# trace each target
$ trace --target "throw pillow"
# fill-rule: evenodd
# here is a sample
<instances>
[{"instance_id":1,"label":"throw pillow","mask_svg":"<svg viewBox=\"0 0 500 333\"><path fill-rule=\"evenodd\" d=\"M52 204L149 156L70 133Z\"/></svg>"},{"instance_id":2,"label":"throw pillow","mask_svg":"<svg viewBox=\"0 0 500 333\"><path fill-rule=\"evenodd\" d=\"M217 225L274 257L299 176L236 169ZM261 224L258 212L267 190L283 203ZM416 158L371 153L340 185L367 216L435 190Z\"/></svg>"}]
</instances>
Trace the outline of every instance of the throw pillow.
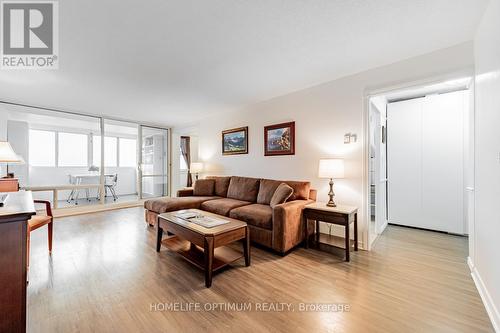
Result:
<instances>
[{"instance_id":1,"label":"throw pillow","mask_svg":"<svg viewBox=\"0 0 500 333\"><path fill-rule=\"evenodd\" d=\"M211 179L200 179L195 181L194 185L193 194L195 196L213 196L214 194L215 184L215 180Z\"/></svg>"},{"instance_id":2,"label":"throw pillow","mask_svg":"<svg viewBox=\"0 0 500 333\"><path fill-rule=\"evenodd\" d=\"M293 188L288 185L284 183L281 183L277 188L274 193L271 199L270 204L271 208L274 208L276 205L284 203L292 196L293 192Z\"/></svg>"}]
</instances>

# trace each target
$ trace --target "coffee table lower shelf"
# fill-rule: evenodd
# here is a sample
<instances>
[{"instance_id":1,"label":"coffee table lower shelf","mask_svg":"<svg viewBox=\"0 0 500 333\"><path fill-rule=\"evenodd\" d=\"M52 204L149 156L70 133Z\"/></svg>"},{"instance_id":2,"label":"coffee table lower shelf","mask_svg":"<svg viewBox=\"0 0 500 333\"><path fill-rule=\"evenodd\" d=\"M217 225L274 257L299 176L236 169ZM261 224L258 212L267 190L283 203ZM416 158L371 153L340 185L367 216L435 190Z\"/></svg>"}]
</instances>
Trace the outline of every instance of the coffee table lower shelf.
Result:
<instances>
[{"instance_id":1,"label":"coffee table lower shelf","mask_svg":"<svg viewBox=\"0 0 500 333\"><path fill-rule=\"evenodd\" d=\"M204 250L188 241L186 241L174 235L162 240L162 244L170 250L175 252L197 267L203 270L205 269L205 257ZM214 256L211 270L216 271L244 257L244 254L226 246L222 246L214 249Z\"/></svg>"}]
</instances>

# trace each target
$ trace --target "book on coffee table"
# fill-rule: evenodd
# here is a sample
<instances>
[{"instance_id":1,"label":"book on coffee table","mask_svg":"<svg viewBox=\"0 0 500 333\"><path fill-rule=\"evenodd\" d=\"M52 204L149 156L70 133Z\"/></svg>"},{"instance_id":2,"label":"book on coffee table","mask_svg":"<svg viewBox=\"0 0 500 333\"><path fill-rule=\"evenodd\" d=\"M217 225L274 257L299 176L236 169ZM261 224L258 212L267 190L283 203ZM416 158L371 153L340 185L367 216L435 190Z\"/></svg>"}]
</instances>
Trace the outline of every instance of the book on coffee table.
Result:
<instances>
[{"instance_id":1,"label":"book on coffee table","mask_svg":"<svg viewBox=\"0 0 500 333\"><path fill-rule=\"evenodd\" d=\"M209 228L229 223L230 222L226 220L213 217L205 216L201 216L203 217L196 217L188 219L191 222L195 223L204 227Z\"/></svg>"},{"instance_id":2,"label":"book on coffee table","mask_svg":"<svg viewBox=\"0 0 500 333\"><path fill-rule=\"evenodd\" d=\"M175 216L184 219L190 219L196 217L200 216L199 215L198 213L191 211L187 210L189 211L181 211L176 213Z\"/></svg>"},{"instance_id":3,"label":"book on coffee table","mask_svg":"<svg viewBox=\"0 0 500 333\"><path fill-rule=\"evenodd\" d=\"M192 211L188 210L186 211L181 211L176 213L175 216L193 223L200 225L204 227L209 228L229 223L228 220L218 218L210 216L206 216L199 213Z\"/></svg>"}]
</instances>

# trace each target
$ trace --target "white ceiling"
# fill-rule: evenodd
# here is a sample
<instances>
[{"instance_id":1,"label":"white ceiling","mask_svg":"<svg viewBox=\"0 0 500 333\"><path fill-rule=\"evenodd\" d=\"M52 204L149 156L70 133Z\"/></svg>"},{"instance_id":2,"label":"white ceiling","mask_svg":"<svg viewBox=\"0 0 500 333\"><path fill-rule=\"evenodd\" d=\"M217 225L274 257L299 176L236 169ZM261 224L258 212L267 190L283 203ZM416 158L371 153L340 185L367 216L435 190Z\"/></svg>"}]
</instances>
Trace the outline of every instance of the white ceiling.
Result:
<instances>
[{"instance_id":1,"label":"white ceiling","mask_svg":"<svg viewBox=\"0 0 500 333\"><path fill-rule=\"evenodd\" d=\"M0 99L29 104L171 125L187 124L212 113L231 111L243 106L344 76L471 40L487 0L235 0L80 0L76 1L59 1L60 19L60 69L51 71L0 71Z\"/></svg>"}]
</instances>

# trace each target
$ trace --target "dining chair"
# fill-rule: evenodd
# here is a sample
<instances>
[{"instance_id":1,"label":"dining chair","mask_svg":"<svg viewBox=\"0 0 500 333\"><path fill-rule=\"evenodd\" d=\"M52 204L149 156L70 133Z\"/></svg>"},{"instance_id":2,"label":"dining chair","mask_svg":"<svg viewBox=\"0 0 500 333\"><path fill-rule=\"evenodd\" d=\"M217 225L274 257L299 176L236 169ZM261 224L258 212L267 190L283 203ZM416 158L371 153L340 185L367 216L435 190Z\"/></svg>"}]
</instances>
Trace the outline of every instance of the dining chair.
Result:
<instances>
[{"instance_id":1,"label":"dining chair","mask_svg":"<svg viewBox=\"0 0 500 333\"><path fill-rule=\"evenodd\" d=\"M51 208L51 205L49 201L41 200L34 200L35 204L45 204L45 215L41 215L37 214L32 216L31 220L28 220L27 241L27 266L29 266L30 258L30 236L31 232L42 227L43 226L48 225L48 245L49 255L52 251L53 227L53 216Z\"/></svg>"},{"instance_id":2,"label":"dining chair","mask_svg":"<svg viewBox=\"0 0 500 333\"><path fill-rule=\"evenodd\" d=\"M76 179L76 185L83 185L92 184L92 180L91 179L87 177L77 176ZM85 191L85 196L87 201L89 202L91 201L90 197L90 193L89 188L82 189ZM78 205L78 200L79 200L81 188L80 188L76 190L75 203L75 205Z\"/></svg>"},{"instance_id":3,"label":"dining chair","mask_svg":"<svg viewBox=\"0 0 500 333\"><path fill-rule=\"evenodd\" d=\"M72 189L66 201L68 202L66 203L71 203L72 199L73 201L75 196L76 190L74 189ZM70 185L76 185L76 177L72 176L74 175L69 174L68 176L68 180Z\"/></svg>"},{"instance_id":4,"label":"dining chair","mask_svg":"<svg viewBox=\"0 0 500 333\"><path fill-rule=\"evenodd\" d=\"M116 190L115 189L117 184L117 180L118 174L116 173L111 177L106 177L105 180L105 192L107 195L108 188L111 193L113 197L113 199L115 202L118 198L116 194Z\"/></svg>"}]
</instances>

